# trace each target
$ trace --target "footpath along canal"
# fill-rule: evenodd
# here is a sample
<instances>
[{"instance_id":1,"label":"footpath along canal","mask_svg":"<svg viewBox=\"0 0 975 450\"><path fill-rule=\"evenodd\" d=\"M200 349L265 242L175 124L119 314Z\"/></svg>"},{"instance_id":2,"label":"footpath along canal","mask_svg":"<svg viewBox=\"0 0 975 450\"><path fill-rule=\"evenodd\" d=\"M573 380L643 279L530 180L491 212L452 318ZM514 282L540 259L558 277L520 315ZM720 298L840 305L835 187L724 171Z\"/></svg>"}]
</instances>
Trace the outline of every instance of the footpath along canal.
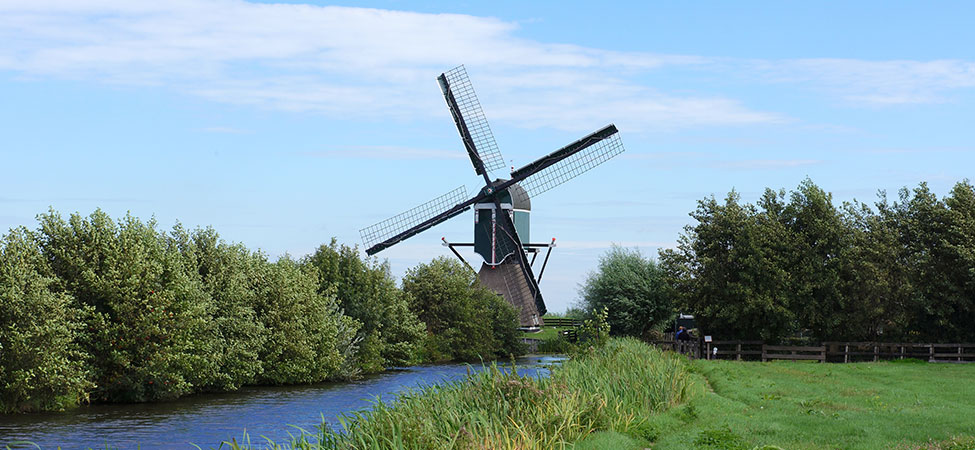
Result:
<instances>
[{"instance_id":1,"label":"footpath along canal","mask_svg":"<svg viewBox=\"0 0 975 450\"><path fill-rule=\"evenodd\" d=\"M316 432L324 417L330 428L340 429L338 418L343 414L367 408L379 397L385 402L393 400L396 394L403 391L465 378L469 370L481 371L482 364L445 364L418 366L392 370L349 382L277 387L247 387L232 393L194 395L174 401L157 403L93 405L59 413L0 415L0 448L17 441L31 441L43 449L110 448L129 449L194 448L191 443L204 448L217 448L221 442L236 438L239 442L245 431L256 445L264 443L263 435L279 443L287 442L290 434L300 434L299 427L310 432ZM516 359L518 374L533 376L547 376L549 366L560 363L564 358L559 356L529 356Z\"/></svg>"}]
</instances>

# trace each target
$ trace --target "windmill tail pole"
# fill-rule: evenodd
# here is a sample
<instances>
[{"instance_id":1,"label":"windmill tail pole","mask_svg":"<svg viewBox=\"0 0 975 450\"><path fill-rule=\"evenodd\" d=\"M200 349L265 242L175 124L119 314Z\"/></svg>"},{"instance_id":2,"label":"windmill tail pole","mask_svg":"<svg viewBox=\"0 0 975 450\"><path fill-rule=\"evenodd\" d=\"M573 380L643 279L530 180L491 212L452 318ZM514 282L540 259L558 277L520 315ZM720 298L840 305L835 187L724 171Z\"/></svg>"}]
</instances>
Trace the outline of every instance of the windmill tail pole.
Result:
<instances>
[{"instance_id":1,"label":"windmill tail pole","mask_svg":"<svg viewBox=\"0 0 975 450\"><path fill-rule=\"evenodd\" d=\"M445 237L442 237L443 245L448 247L454 254L456 256L463 262L466 267L476 274L477 272L455 248L454 245L446 241Z\"/></svg>"},{"instance_id":2,"label":"windmill tail pole","mask_svg":"<svg viewBox=\"0 0 975 450\"><path fill-rule=\"evenodd\" d=\"M555 246L555 238L553 237L550 244L549 243L548 249L538 276L537 281L540 282L541 280L552 250Z\"/></svg>"}]
</instances>

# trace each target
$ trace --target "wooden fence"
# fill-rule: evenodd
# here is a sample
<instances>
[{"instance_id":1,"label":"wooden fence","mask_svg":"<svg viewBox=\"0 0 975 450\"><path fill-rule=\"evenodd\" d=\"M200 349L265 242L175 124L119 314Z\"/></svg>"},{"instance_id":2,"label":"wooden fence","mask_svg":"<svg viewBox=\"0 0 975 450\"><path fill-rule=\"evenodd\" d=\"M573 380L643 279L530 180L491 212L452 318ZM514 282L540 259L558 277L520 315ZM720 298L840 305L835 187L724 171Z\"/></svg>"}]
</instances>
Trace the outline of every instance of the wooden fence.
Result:
<instances>
[{"instance_id":1,"label":"wooden fence","mask_svg":"<svg viewBox=\"0 0 975 450\"><path fill-rule=\"evenodd\" d=\"M566 318L552 317L544 317L543 320L545 326L556 327L576 327L582 325L582 321L577 319Z\"/></svg>"},{"instance_id":2,"label":"wooden fence","mask_svg":"<svg viewBox=\"0 0 975 450\"><path fill-rule=\"evenodd\" d=\"M886 343L864 342L825 342L820 346L784 346L766 345L761 341L747 341L727 340L710 342L694 341L657 341L652 343L662 349L678 352L692 358L745 360L759 361L782 360L805 360L843 363L914 358L932 362L947 362L958 363L975 362L975 343Z\"/></svg>"},{"instance_id":3,"label":"wooden fence","mask_svg":"<svg viewBox=\"0 0 975 450\"><path fill-rule=\"evenodd\" d=\"M884 360L905 359L909 358L925 360L932 362L975 362L975 343L888 343L866 342L825 342L829 361L841 362L877 361Z\"/></svg>"}]
</instances>

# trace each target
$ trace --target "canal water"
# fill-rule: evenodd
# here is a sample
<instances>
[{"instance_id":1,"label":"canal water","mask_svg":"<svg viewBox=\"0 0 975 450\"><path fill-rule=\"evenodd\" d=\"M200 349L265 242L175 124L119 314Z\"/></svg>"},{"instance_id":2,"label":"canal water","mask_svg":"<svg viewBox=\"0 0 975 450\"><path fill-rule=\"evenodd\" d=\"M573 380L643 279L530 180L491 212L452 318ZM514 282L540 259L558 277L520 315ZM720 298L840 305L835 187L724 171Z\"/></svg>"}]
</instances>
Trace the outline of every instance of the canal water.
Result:
<instances>
[{"instance_id":1,"label":"canal water","mask_svg":"<svg viewBox=\"0 0 975 450\"><path fill-rule=\"evenodd\" d=\"M263 434L278 443L288 443L290 434L299 435L298 427L312 433L316 432L324 419L329 426L337 430L341 428L338 419L342 414L370 407L377 399L386 402L392 401L397 393L445 382L464 379L469 370L482 371L483 365L448 364L417 366L392 370L351 382L275 387L248 387L232 393L192 395L175 401L143 404L93 405L59 413L0 415L0 448L17 441L30 441L43 449L114 448L168 449L173 448L217 448L221 442L236 438L239 443L245 431L253 444L264 444ZM530 356L516 359L518 374L534 376L547 376L549 367L564 360L556 356Z\"/></svg>"}]
</instances>

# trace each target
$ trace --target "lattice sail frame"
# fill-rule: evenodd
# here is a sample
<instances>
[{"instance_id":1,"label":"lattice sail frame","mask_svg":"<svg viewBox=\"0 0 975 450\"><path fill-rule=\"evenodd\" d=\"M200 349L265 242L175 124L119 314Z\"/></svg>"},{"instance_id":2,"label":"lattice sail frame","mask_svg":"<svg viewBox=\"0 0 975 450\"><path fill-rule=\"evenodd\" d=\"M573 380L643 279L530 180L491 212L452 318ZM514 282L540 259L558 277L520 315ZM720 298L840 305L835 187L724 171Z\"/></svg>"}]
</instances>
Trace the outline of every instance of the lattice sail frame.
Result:
<instances>
[{"instance_id":1,"label":"lattice sail frame","mask_svg":"<svg viewBox=\"0 0 975 450\"><path fill-rule=\"evenodd\" d=\"M485 169L489 172L505 168L506 165L476 95L465 69L462 65L444 73L461 114L478 154L482 161Z\"/></svg>"},{"instance_id":2,"label":"lattice sail frame","mask_svg":"<svg viewBox=\"0 0 975 450\"><path fill-rule=\"evenodd\" d=\"M439 197L403 212L397 215L360 230L360 235L366 248L370 248L376 244L387 240L406 230L410 229L466 200L468 196L466 186L461 186Z\"/></svg>"},{"instance_id":3,"label":"lattice sail frame","mask_svg":"<svg viewBox=\"0 0 975 450\"><path fill-rule=\"evenodd\" d=\"M558 162L529 176L518 183L524 190L528 197L532 198L584 173L625 151L618 133L613 134ZM516 191L509 191L514 195Z\"/></svg>"}]
</instances>

